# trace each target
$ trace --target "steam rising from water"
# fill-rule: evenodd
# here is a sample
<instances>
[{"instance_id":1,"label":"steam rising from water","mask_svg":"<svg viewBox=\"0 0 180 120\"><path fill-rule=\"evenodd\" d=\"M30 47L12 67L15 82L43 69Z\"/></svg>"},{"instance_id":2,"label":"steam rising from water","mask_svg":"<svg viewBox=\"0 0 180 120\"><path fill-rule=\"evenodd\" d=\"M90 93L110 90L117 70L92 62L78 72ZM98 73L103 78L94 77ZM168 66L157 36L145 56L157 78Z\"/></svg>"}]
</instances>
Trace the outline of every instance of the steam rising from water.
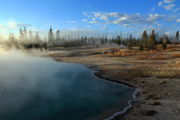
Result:
<instances>
[{"instance_id":1,"label":"steam rising from water","mask_svg":"<svg viewBox=\"0 0 180 120\"><path fill-rule=\"evenodd\" d=\"M7 51L1 50L0 55L0 107L0 115L15 111L16 111L21 108L26 104L33 98L35 93L40 92L42 93L40 94L52 95L52 96L56 94L56 84L51 81L46 81L47 79L51 80L52 79L56 79L56 74L59 68L58 69L57 63L50 59L30 56L20 51L10 50L12 51ZM41 85L43 80L43 86ZM44 88L48 87L48 90Z\"/></svg>"},{"instance_id":2,"label":"steam rising from water","mask_svg":"<svg viewBox=\"0 0 180 120\"><path fill-rule=\"evenodd\" d=\"M94 116L101 113L103 109L108 108L114 105L120 106L120 111L128 105L128 100L132 98L132 94L134 90L126 86L116 85L105 82L95 77L90 70L78 64L60 63L48 58L44 58L33 56L28 55L20 51L15 50L5 51L0 49L0 119L3 120L44 120L63 120L68 119L79 120Z\"/></svg>"}]
</instances>

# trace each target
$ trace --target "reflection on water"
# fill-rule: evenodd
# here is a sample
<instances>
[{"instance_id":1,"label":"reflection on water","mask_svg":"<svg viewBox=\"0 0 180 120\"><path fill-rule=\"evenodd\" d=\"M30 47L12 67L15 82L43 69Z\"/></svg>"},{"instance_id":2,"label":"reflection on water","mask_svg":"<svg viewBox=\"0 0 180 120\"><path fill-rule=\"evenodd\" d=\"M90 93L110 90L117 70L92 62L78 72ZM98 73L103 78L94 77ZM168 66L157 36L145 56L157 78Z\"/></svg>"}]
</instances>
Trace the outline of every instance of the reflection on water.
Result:
<instances>
[{"instance_id":1,"label":"reflection on water","mask_svg":"<svg viewBox=\"0 0 180 120\"><path fill-rule=\"evenodd\" d=\"M119 85L111 84L100 79L94 76L92 72L88 69L81 65L77 64L62 63L56 62L50 59L44 58L33 57L25 55L21 53L15 53L4 56L0 55L0 120L79 120L95 116L101 113L103 109L115 106L120 106L120 110L127 106L127 101L132 98L133 88L130 88L123 85Z\"/></svg>"}]
</instances>

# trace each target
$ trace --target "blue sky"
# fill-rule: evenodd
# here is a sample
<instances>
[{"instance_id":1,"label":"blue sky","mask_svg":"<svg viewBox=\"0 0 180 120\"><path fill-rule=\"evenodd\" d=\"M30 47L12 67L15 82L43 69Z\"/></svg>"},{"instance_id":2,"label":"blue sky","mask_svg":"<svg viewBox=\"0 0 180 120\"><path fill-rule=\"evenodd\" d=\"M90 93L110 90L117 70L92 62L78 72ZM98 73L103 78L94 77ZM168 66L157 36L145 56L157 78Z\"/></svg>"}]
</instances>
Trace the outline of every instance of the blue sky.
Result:
<instances>
[{"instance_id":1,"label":"blue sky","mask_svg":"<svg viewBox=\"0 0 180 120\"><path fill-rule=\"evenodd\" d=\"M7 34L10 32L17 32L19 28L25 26L29 29L36 31L44 31L48 30L50 25L52 25L54 29L67 30L82 30L84 29L99 30L118 31L135 32L139 31L140 32L144 29L151 29L155 28L160 31L165 32L174 32L180 28L180 0L0 0L0 34Z\"/></svg>"}]
</instances>

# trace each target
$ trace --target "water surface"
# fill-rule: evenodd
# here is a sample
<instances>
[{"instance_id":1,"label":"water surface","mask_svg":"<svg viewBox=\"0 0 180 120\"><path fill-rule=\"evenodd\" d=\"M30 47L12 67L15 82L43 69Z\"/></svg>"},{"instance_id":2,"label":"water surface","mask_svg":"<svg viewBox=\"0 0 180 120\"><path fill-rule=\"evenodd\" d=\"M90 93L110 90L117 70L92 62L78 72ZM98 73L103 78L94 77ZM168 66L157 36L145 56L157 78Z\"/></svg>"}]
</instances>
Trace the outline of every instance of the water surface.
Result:
<instances>
[{"instance_id":1,"label":"water surface","mask_svg":"<svg viewBox=\"0 0 180 120\"><path fill-rule=\"evenodd\" d=\"M112 84L94 76L93 72L82 65L79 64L61 63L50 59L27 56L18 54L18 57L14 57L8 56L8 58L13 60L1 59L0 63L0 120L80 120L88 118L93 117L100 114L105 109L119 106L119 110L123 110L128 104L128 100L132 99L132 95L135 89L122 85Z\"/></svg>"}]
</instances>

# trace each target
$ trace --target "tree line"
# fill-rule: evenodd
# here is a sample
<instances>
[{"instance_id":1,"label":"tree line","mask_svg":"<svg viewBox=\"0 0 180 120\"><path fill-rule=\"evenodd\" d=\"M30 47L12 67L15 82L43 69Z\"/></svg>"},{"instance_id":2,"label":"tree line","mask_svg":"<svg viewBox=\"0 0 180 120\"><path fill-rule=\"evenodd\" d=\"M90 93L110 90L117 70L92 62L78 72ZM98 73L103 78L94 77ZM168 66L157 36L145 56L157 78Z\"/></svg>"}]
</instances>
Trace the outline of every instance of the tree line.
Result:
<instances>
[{"instance_id":1,"label":"tree line","mask_svg":"<svg viewBox=\"0 0 180 120\"><path fill-rule=\"evenodd\" d=\"M107 34L99 37L95 37L91 36L91 37L84 36L80 36L77 38L73 38L68 36L65 38L61 36L61 32L62 31L58 30L54 32L52 28L52 26L48 32L47 37L47 38L42 39L37 31L34 35L32 31L27 31L26 27L22 28L24 29L20 28L19 33L19 38L16 38L13 33L9 33L9 35L8 40L4 42L5 45L10 47L13 46L18 48L24 46L22 47L30 49L33 48L44 48L61 46L62 47L71 47L90 46L97 46L95 47L104 46L112 46L112 47L116 45L117 47L119 46L123 46L129 48L127 49L131 49L134 47L139 47L140 50L152 50L157 48L157 45L161 45L163 49L166 49L168 44L178 44L180 43L179 36L179 31L175 32L175 36L169 36L166 34L162 35L155 33L155 30L153 30L148 34L146 30L144 30L140 38L133 37L131 33L128 37L124 37L121 35L117 35L117 36L113 38L109 38L108 39Z\"/></svg>"}]
</instances>

